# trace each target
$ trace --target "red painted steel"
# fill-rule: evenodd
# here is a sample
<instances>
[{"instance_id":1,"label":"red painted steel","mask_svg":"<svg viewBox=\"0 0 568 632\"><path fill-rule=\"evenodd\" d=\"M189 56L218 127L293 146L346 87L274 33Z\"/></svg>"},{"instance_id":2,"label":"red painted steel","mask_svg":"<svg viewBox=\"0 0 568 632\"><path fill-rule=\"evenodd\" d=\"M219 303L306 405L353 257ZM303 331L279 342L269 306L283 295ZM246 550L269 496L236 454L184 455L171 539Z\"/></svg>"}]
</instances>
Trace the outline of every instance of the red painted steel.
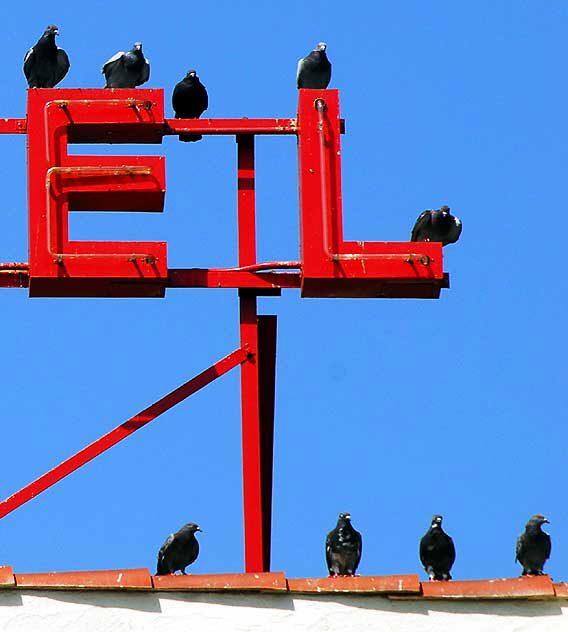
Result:
<instances>
[{"instance_id":1,"label":"red painted steel","mask_svg":"<svg viewBox=\"0 0 568 632\"><path fill-rule=\"evenodd\" d=\"M230 354L125 422L23 488L16 493L0 503L0 519L50 487L72 472L96 457L153 420L157 417L205 386L238 365L246 361L249 356L249 351L245 345Z\"/></svg>"},{"instance_id":2,"label":"red painted steel","mask_svg":"<svg viewBox=\"0 0 568 632\"><path fill-rule=\"evenodd\" d=\"M241 345L249 348L251 352L250 361L241 365L242 446L243 460L243 492L245 544L245 568L246 572L265 571L270 570L271 508L272 480L272 445L274 414L274 397L268 392L262 393L263 380L269 382L265 385L269 389L274 372L275 338L275 329L269 317L258 317L256 292L240 290L240 323ZM251 269L256 269L256 232L254 135L240 133L237 137L237 193L239 266Z\"/></svg>"},{"instance_id":3,"label":"red painted steel","mask_svg":"<svg viewBox=\"0 0 568 632\"><path fill-rule=\"evenodd\" d=\"M25 271L16 271L4 270L0 272L0 288L27 288L29 285L29 274Z\"/></svg>"},{"instance_id":4,"label":"red painted steel","mask_svg":"<svg viewBox=\"0 0 568 632\"><path fill-rule=\"evenodd\" d=\"M269 564L264 556L265 550L263 542L262 464L261 455L261 433L259 375L257 298L253 291L239 290L240 314L240 336L241 346L250 349L250 361L241 365L242 448L243 470L243 492L245 539L245 572L252 572L268 570Z\"/></svg>"},{"instance_id":5,"label":"red painted steel","mask_svg":"<svg viewBox=\"0 0 568 632\"><path fill-rule=\"evenodd\" d=\"M270 570L271 548L273 468L274 433L276 360L277 328L277 317L273 315L258 316L258 367L259 389L260 439L261 496L263 553L264 570Z\"/></svg>"},{"instance_id":6,"label":"red painted steel","mask_svg":"<svg viewBox=\"0 0 568 632\"><path fill-rule=\"evenodd\" d=\"M240 119L166 119L164 134L178 134L187 132L211 135L219 134L226 135L252 134L275 135L294 135L298 133L296 118L268 119L254 119L242 118Z\"/></svg>"},{"instance_id":7,"label":"red painted steel","mask_svg":"<svg viewBox=\"0 0 568 632\"><path fill-rule=\"evenodd\" d=\"M5 263L0 263L0 271L8 270L9 271L22 271L29 272L29 264L24 262L7 262Z\"/></svg>"},{"instance_id":8,"label":"red painted steel","mask_svg":"<svg viewBox=\"0 0 568 632\"><path fill-rule=\"evenodd\" d=\"M30 254L30 296L81 294L87 296L121 295L120 289L128 296L156 295L156 283L167 278L166 244L162 242L117 242L71 241L68 236L68 212L73 211L163 211L165 191L165 166L163 157L147 156L81 156L68 154L68 142L101 140L107 143L110 134L113 140L135 139L139 142L152 142L157 130L163 130L163 90L130 90L34 89L28 91L29 246Z\"/></svg>"},{"instance_id":9,"label":"red painted steel","mask_svg":"<svg viewBox=\"0 0 568 632\"><path fill-rule=\"evenodd\" d=\"M246 266L253 266L256 262L256 233L255 178L254 134L237 135L237 169L238 225L239 267Z\"/></svg>"},{"instance_id":10,"label":"red painted steel","mask_svg":"<svg viewBox=\"0 0 568 632\"><path fill-rule=\"evenodd\" d=\"M16 119L0 118L0 134L23 134L27 133L27 119Z\"/></svg>"},{"instance_id":11,"label":"red painted steel","mask_svg":"<svg viewBox=\"0 0 568 632\"><path fill-rule=\"evenodd\" d=\"M422 297L426 294L437 295L443 285L442 246L438 243L419 244L407 242L344 242L342 220L340 119L338 90L312 90L302 89L299 96L298 119L299 182L300 186L300 215L302 274L302 296L359 297L388 297L390 286L400 284L398 294L410 297Z\"/></svg>"},{"instance_id":12,"label":"red painted steel","mask_svg":"<svg viewBox=\"0 0 568 632\"><path fill-rule=\"evenodd\" d=\"M301 288L301 277L300 273L282 272L257 272L242 271L238 269L169 269L169 275L166 287L177 288L202 287L213 288L246 288L250 289L283 288Z\"/></svg>"},{"instance_id":13,"label":"red painted steel","mask_svg":"<svg viewBox=\"0 0 568 632\"><path fill-rule=\"evenodd\" d=\"M15 262L8 262L6 263L0 263L0 287L10 288L11 287L21 288L28 287L29 281L29 266L27 263Z\"/></svg>"},{"instance_id":14,"label":"red painted steel","mask_svg":"<svg viewBox=\"0 0 568 632\"><path fill-rule=\"evenodd\" d=\"M34 89L28 91L28 119L0 119L0 133L28 133L29 211L30 264L0 264L0 287L29 287L30 296L131 296L164 297L166 287L239 288L241 348L135 417L126 422L0 504L0 518L73 471L225 371L241 363L243 479L246 571L269 571L272 491L276 337L276 317L257 314L257 295L278 295L282 288L300 288L304 297L386 297L437 298L449 280L443 272L442 246L436 243L346 241L343 237L340 136L344 131L337 90L299 90L298 118L242 119L164 119L164 90ZM168 269L165 242L103 242L70 240L68 233L70 211L115 211L160 212L164 209L165 165L163 156L81 156L68 154L69 143L161 143L164 136L188 133L236 135L237 147L238 267L218 269ZM300 202L300 261L256 261L255 142L256 134L295 135L298 139Z\"/></svg>"}]
</instances>

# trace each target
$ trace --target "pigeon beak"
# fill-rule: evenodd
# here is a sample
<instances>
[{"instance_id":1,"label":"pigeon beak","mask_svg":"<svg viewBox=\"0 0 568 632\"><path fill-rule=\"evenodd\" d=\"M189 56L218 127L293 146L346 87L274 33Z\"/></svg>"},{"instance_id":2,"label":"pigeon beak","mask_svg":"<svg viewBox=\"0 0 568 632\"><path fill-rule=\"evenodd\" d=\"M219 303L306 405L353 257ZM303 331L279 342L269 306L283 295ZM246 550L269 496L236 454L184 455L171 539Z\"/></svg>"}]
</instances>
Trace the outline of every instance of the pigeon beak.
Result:
<instances>
[{"instance_id":1,"label":"pigeon beak","mask_svg":"<svg viewBox=\"0 0 568 632\"><path fill-rule=\"evenodd\" d=\"M543 521L543 523L551 524L550 523L550 521L549 520L545 518Z\"/></svg>"},{"instance_id":2,"label":"pigeon beak","mask_svg":"<svg viewBox=\"0 0 568 632\"><path fill-rule=\"evenodd\" d=\"M196 531L202 532L202 530L199 526L198 528L197 526Z\"/></svg>"}]
</instances>

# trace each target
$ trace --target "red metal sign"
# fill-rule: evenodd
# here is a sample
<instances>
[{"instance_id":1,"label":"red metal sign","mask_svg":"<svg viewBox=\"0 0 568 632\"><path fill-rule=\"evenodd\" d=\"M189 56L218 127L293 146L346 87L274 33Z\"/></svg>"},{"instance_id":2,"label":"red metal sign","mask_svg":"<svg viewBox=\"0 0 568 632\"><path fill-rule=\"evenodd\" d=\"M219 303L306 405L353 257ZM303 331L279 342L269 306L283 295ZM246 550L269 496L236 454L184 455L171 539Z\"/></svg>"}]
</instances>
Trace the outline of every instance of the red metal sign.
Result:
<instances>
[{"instance_id":1,"label":"red metal sign","mask_svg":"<svg viewBox=\"0 0 568 632\"><path fill-rule=\"evenodd\" d=\"M0 119L0 133L27 133L29 186L29 263L0 263L0 287L28 287L30 296L164 296L166 287L239 288L241 348L0 503L1 518L234 366L241 365L243 480L246 571L265 571L270 569L270 550L276 337L276 317L257 315L257 295L280 293L282 288L300 288L304 297L383 297L436 298L447 284L440 243L346 241L343 237L339 93L334 90L299 90L298 117L285 119L164 119L163 90L129 89L32 89L28 91L28 119ZM161 156L132 156L70 155L67 147L72 143L161 143L163 136L184 133L236 135L237 161L238 264L235 268L168 269L165 242L75 241L69 238L69 213L76 211L115 211L160 212L164 210L165 185L165 159ZM257 262L255 216L255 167L254 144L256 134L293 135L298 137L300 206L300 261Z\"/></svg>"}]
</instances>

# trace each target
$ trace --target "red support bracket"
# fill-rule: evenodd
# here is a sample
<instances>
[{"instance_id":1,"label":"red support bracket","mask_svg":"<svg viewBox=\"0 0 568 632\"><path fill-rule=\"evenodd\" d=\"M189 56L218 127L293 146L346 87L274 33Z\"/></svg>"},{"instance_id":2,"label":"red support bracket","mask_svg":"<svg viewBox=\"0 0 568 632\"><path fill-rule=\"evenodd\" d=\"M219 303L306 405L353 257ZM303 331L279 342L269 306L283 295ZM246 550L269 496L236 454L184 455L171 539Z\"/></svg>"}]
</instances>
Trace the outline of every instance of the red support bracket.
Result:
<instances>
[{"instance_id":1,"label":"red support bracket","mask_svg":"<svg viewBox=\"0 0 568 632\"><path fill-rule=\"evenodd\" d=\"M5 516L44 491L74 471L110 448L139 429L143 427L174 406L227 372L247 360L250 354L246 347L241 347L137 414L60 464L0 503L0 519Z\"/></svg>"}]
</instances>

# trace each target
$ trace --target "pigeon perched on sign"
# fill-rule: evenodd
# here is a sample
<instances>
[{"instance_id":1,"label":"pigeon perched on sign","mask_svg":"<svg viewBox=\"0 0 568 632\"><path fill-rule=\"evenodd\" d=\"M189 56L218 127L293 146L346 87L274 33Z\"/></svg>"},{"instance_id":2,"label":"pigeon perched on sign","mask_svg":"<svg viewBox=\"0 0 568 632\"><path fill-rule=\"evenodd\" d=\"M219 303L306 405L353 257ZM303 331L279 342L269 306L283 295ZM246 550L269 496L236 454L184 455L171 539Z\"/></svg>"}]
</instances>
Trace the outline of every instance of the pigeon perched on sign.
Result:
<instances>
[{"instance_id":1,"label":"pigeon perched on sign","mask_svg":"<svg viewBox=\"0 0 568 632\"><path fill-rule=\"evenodd\" d=\"M63 79L69 70L70 64L67 54L64 50L58 47L55 42L55 36L59 34L58 27L50 24L37 42L27 53L24 59L24 64L23 68L28 84L28 88L53 88Z\"/></svg>"},{"instance_id":2,"label":"pigeon perched on sign","mask_svg":"<svg viewBox=\"0 0 568 632\"><path fill-rule=\"evenodd\" d=\"M137 41L129 52L119 51L104 64L102 71L106 79L106 83L105 88L134 88L148 81L150 74L150 67L149 60L145 58L142 49L142 44Z\"/></svg>"},{"instance_id":3,"label":"pigeon perched on sign","mask_svg":"<svg viewBox=\"0 0 568 632\"><path fill-rule=\"evenodd\" d=\"M202 531L200 527L194 523L187 523L177 532L169 535L158 552L156 574L161 575L172 574L179 570L185 575L185 568L197 559L199 551L199 543L195 536L195 531Z\"/></svg>"},{"instance_id":4,"label":"pigeon perched on sign","mask_svg":"<svg viewBox=\"0 0 568 632\"><path fill-rule=\"evenodd\" d=\"M351 523L351 517L349 513L340 513L336 527L328 533L326 540L326 560L330 576L343 575L354 575L360 562L362 550L362 538L360 533L354 529Z\"/></svg>"},{"instance_id":5,"label":"pigeon perched on sign","mask_svg":"<svg viewBox=\"0 0 568 632\"><path fill-rule=\"evenodd\" d=\"M443 531L442 524L443 519L441 515L434 515L432 519L431 525L425 535L421 538L419 551L420 559L430 580L448 580L452 579L450 572L456 557L455 547L452 538Z\"/></svg>"},{"instance_id":6,"label":"pigeon perched on sign","mask_svg":"<svg viewBox=\"0 0 568 632\"><path fill-rule=\"evenodd\" d=\"M460 219L452 215L448 206L443 206L438 210L426 210L420 214L412 231L411 242L422 242L427 241L442 242L443 246L456 242L459 238L462 231L462 223Z\"/></svg>"},{"instance_id":7,"label":"pigeon perched on sign","mask_svg":"<svg viewBox=\"0 0 568 632\"><path fill-rule=\"evenodd\" d=\"M515 561L518 561L523 567L522 575L544 575L543 568L546 561L550 556L551 548L551 540L550 535L541 529L542 525L550 522L541 514L536 514L531 517L527 523L524 532L518 537L516 547L516 556Z\"/></svg>"},{"instance_id":8,"label":"pigeon perched on sign","mask_svg":"<svg viewBox=\"0 0 568 632\"><path fill-rule=\"evenodd\" d=\"M172 96L172 104L175 114L175 118L188 118L190 119L199 118L208 106L208 94L206 88L200 81L195 70L189 70L185 77L175 87ZM202 139L202 135L198 134L179 134L179 140L185 142L194 142Z\"/></svg>"},{"instance_id":9,"label":"pigeon perched on sign","mask_svg":"<svg viewBox=\"0 0 568 632\"><path fill-rule=\"evenodd\" d=\"M326 53L326 43L320 42L313 51L303 58L298 61L297 72L297 88L322 89L326 89L330 82L331 76L331 64L328 59Z\"/></svg>"}]
</instances>

